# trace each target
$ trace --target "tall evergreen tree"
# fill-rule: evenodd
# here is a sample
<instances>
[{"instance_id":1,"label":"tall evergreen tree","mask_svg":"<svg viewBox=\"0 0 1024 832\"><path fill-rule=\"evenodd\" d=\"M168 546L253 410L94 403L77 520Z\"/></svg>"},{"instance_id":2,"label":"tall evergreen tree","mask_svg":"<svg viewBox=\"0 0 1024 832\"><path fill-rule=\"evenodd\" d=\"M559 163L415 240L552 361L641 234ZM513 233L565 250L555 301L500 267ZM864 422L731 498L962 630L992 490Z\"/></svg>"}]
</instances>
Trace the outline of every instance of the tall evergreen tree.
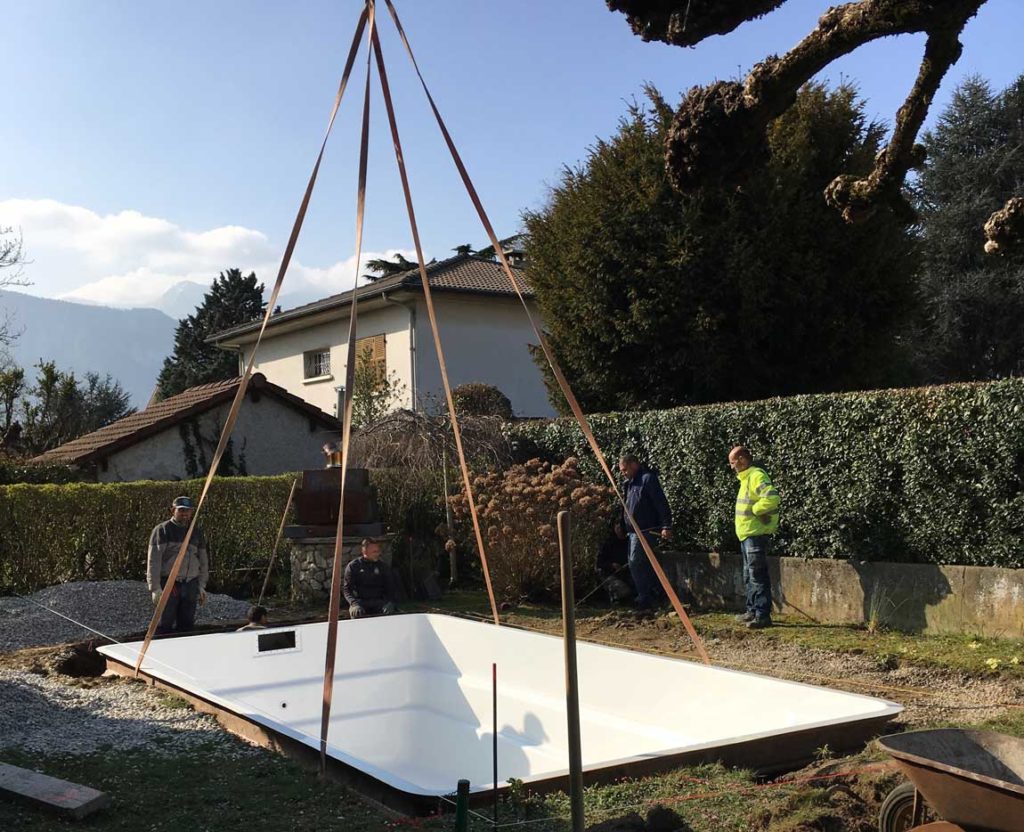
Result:
<instances>
[{"instance_id":1,"label":"tall evergreen tree","mask_svg":"<svg viewBox=\"0 0 1024 832\"><path fill-rule=\"evenodd\" d=\"M370 272L364 277L373 281L392 275L397 274L417 268L417 263L406 259L401 253L395 253L391 260L380 258L366 261L366 267Z\"/></svg>"},{"instance_id":2,"label":"tall evergreen tree","mask_svg":"<svg viewBox=\"0 0 1024 832\"><path fill-rule=\"evenodd\" d=\"M1001 256L984 255L982 226L989 215L1003 205L1010 196L1024 195L1024 75L1002 93L995 93L987 82L975 76L962 82L934 129L923 137L928 157L913 191L922 222L923 268L920 282L922 363L926 379L933 382L996 378L1024 372L1024 249Z\"/></svg>"},{"instance_id":3,"label":"tall evergreen tree","mask_svg":"<svg viewBox=\"0 0 1024 832\"><path fill-rule=\"evenodd\" d=\"M238 375L238 357L207 343L206 339L217 332L258 319L264 314L263 283L258 283L254 271L245 277L237 267L220 272L194 313L180 321L176 329L174 351L165 361L158 378L159 398L167 398L197 385L233 378Z\"/></svg>"},{"instance_id":4,"label":"tall evergreen tree","mask_svg":"<svg viewBox=\"0 0 1024 832\"><path fill-rule=\"evenodd\" d=\"M740 190L705 187L698 195L681 195L671 187L664 169L664 141L673 113L653 87L647 90L650 106L632 105L614 137L596 143L581 166L565 169L545 208L524 214L530 254L528 271L555 350L584 407L592 411L641 408L857 388L890 382L896 330L909 306L915 261L913 236L886 211L858 226L848 226L825 202L822 192L838 170L859 175L870 170L885 130L867 121L854 89L845 85L831 91L816 83L801 90L795 105L770 128L770 158Z\"/></svg>"}]
</instances>

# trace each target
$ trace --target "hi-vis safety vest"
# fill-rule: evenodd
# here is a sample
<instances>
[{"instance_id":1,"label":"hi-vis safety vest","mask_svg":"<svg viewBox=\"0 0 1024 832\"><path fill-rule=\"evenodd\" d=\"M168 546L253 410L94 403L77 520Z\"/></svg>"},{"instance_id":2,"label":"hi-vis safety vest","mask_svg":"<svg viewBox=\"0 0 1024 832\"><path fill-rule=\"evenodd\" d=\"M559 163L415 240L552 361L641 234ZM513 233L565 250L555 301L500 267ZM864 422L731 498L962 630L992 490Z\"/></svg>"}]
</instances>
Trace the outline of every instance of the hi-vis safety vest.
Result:
<instances>
[{"instance_id":1,"label":"hi-vis safety vest","mask_svg":"<svg viewBox=\"0 0 1024 832\"><path fill-rule=\"evenodd\" d=\"M735 530L740 541L755 536L775 533L779 527L780 505L780 496L765 471L756 467L750 467L737 474L740 483L735 510ZM763 522L762 517L766 517L769 522Z\"/></svg>"}]
</instances>

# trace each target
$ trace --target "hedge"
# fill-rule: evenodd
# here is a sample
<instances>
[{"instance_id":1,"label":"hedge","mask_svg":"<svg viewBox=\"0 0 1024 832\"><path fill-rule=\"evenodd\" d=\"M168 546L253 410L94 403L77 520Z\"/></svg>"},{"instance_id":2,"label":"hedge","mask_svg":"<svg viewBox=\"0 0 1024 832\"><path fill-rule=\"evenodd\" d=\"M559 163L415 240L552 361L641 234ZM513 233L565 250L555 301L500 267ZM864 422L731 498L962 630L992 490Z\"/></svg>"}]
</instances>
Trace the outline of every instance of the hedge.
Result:
<instances>
[{"instance_id":1,"label":"hedge","mask_svg":"<svg viewBox=\"0 0 1024 832\"><path fill-rule=\"evenodd\" d=\"M727 453L734 444L746 444L773 478L783 497L783 516L776 551L793 556L1024 567L1024 380L1010 379L997 382L857 393L810 395L768 400L594 416L591 422L601 447L610 458L624 451L635 451L659 471L675 515L677 540L685 547L703 551L727 551L739 549L732 529L736 480L727 463ZM512 423L507 429L519 459L537 455L550 459L578 456L588 476L598 477L597 466L574 421Z\"/></svg>"},{"instance_id":2,"label":"hedge","mask_svg":"<svg viewBox=\"0 0 1024 832\"><path fill-rule=\"evenodd\" d=\"M185 494L197 499L203 480L180 482L140 482L109 484L17 485L0 486L0 590L22 592L61 582L84 580L145 579L147 544L152 527L170 517L169 507L175 496ZM245 477L217 478L199 516L211 549L211 590L244 592L258 586L263 576L261 568L269 559L293 476Z\"/></svg>"}]
</instances>

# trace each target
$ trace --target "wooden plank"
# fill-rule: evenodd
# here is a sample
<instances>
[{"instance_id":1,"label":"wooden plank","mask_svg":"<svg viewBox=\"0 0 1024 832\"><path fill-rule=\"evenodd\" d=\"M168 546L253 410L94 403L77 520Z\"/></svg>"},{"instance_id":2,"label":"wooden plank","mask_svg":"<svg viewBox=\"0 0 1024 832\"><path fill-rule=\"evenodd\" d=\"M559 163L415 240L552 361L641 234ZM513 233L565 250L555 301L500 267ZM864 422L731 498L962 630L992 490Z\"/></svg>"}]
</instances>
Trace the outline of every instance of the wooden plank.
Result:
<instances>
[{"instance_id":1,"label":"wooden plank","mask_svg":"<svg viewBox=\"0 0 1024 832\"><path fill-rule=\"evenodd\" d=\"M111 797L98 790L4 763L0 763L0 795L24 801L72 819L80 819L109 805Z\"/></svg>"}]
</instances>

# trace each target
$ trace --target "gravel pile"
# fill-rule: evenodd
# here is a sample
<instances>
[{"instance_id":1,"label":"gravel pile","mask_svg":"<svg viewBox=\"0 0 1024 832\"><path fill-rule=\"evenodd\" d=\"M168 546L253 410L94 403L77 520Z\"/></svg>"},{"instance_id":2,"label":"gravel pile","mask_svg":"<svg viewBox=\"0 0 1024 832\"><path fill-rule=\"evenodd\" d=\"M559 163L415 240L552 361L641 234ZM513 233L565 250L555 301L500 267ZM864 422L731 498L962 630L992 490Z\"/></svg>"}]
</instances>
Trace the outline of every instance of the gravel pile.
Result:
<instances>
[{"instance_id":1,"label":"gravel pile","mask_svg":"<svg viewBox=\"0 0 1024 832\"><path fill-rule=\"evenodd\" d=\"M143 684L132 680L108 678L95 680L95 684L88 686L69 685L66 678L0 668L0 750L14 748L33 753L81 755L102 751L143 749L158 756L178 756L200 748L218 750L238 757L258 753L258 749L227 734L212 716L200 714Z\"/></svg>"},{"instance_id":2,"label":"gravel pile","mask_svg":"<svg viewBox=\"0 0 1024 832\"><path fill-rule=\"evenodd\" d=\"M149 590L143 581L106 581L69 583L46 588L29 597L46 608L63 614L111 638L118 639L145 631L151 620L154 610ZM79 641L95 636L88 630L20 598L0 597L0 652ZM208 593L206 604L198 608L197 624L213 624L244 619L250 604L227 596Z\"/></svg>"}]
</instances>

